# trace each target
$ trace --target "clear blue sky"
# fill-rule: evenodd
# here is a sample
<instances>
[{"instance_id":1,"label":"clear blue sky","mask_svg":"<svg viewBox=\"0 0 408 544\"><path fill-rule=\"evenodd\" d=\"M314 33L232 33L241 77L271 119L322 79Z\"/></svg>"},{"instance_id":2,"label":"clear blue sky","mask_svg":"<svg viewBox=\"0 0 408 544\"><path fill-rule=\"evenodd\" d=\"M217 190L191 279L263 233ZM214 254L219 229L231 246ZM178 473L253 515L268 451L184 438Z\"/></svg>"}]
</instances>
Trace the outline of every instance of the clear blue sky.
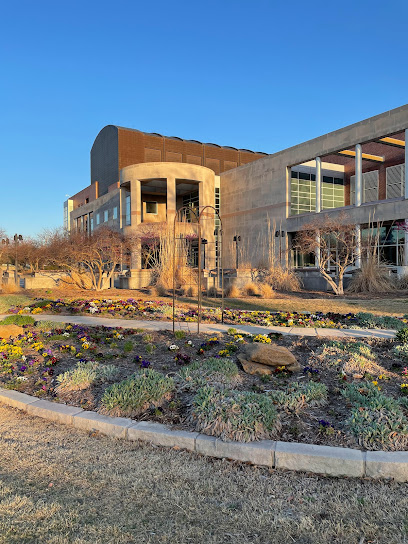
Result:
<instances>
[{"instance_id":1,"label":"clear blue sky","mask_svg":"<svg viewBox=\"0 0 408 544\"><path fill-rule=\"evenodd\" d=\"M62 225L64 199L89 184L89 152L94 139L103 125L114 124L225 145L274 152L408 102L407 37L408 4L405 0L381 1L355 0L338 3L329 0L307 1L209 0L205 1L85 0L17 0L2 3L0 22L1 68L0 95L1 112L0 149L0 224L11 234L34 235L43 229Z\"/></svg>"}]
</instances>

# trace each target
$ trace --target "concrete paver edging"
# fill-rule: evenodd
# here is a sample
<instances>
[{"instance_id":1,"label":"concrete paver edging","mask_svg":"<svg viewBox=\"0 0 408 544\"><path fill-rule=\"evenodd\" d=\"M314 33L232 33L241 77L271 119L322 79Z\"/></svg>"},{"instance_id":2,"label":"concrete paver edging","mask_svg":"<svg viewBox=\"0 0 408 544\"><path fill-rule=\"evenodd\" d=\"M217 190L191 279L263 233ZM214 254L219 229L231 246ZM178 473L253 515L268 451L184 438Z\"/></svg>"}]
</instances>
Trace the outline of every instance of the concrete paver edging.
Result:
<instances>
[{"instance_id":1,"label":"concrete paver edging","mask_svg":"<svg viewBox=\"0 0 408 544\"><path fill-rule=\"evenodd\" d=\"M330 476L367 477L378 479L393 479L400 482L408 482L408 451L400 452L369 451L365 452L355 449L266 440L246 443L232 441L226 442L210 436L188 431L174 430L169 426L153 422L138 422L127 418L111 417L91 411L85 411L80 408L38 399L17 391L0 389L0 403L25 411L29 414L59 423L63 423L90 432L97 431L108 436L134 441L138 440L152 443L156 445L184 449L208 456L220 458L226 458L267 467L313 473Z\"/></svg>"}]
</instances>

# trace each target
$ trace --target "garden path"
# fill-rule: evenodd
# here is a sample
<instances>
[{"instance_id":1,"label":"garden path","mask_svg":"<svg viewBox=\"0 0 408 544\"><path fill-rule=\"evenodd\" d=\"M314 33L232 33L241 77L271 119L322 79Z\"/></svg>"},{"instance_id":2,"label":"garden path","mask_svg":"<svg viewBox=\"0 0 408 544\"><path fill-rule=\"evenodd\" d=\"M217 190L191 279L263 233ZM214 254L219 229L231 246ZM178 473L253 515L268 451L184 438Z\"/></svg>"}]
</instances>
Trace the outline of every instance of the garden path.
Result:
<instances>
[{"instance_id":1,"label":"garden path","mask_svg":"<svg viewBox=\"0 0 408 544\"><path fill-rule=\"evenodd\" d=\"M230 325L215 323L200 323L200 332L211 333L225 332L232 327L240 332L256 334L264 334L267 332L277 332L286 335L292 335L318 337L357 338L373 338L390 339L394 338L396 331L392 330L378 329L336 329L322 328L263 326L244 325L238 324ZM100 326L130 328L134 329L139 328L156 331L163 330L172 330L172 322L168 321L152 320L141 320L123 319L89 316L72 316L49 314L35 315L35 319L39 321L52 321L84 325L93 326ZM195 333L197 329L197 324L190 322L176 322L176 330L184 330L188 332ZM0 315L0 320L7 316L6 315Z\"/></svg>"}]
</instances>

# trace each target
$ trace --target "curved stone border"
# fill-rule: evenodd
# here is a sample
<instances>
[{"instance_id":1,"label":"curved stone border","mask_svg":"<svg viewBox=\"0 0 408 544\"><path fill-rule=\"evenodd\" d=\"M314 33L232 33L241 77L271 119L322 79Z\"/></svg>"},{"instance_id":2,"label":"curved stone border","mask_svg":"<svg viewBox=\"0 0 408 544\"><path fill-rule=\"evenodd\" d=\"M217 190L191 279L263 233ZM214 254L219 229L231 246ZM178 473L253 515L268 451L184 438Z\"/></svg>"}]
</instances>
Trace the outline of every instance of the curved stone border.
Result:
<instances>
[{"instance_id":1,"label":"curved stone border","mask_svg":"<svg viewBox=\"0 0 408 544\"><path fill-rule=\"evenodd\" d=\"M244 443L232 441L226 442L216 438L194 432L179 430L172 430L169 426L152 422L136 422L128 418L110 417L91 411L85 411L80 408L39 399L20 392L0 388L0 403L25 411L31 415L41 417L48 420L69 425L87 431L97 431L108 436L134 441L138 440L152 443L159 446L176 447L213 457L230 459L273 468L307 472L331 476L366 477L381 479L392 478L400 482L408 482L408 452L367 452L346 448L265 440L257 442Z\"/></svg>"}]
</instances>

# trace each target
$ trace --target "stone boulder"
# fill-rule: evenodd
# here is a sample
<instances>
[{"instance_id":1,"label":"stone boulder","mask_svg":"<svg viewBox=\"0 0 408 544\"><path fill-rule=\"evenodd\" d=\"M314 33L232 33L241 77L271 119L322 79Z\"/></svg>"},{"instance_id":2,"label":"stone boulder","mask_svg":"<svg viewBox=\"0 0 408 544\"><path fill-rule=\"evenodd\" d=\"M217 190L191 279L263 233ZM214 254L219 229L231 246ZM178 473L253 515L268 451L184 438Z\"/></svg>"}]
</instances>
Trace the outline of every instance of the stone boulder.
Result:
<instances>
[{"instance_id":1,"label":"stone boulder","mask_svg":"<svg viewBox=\"0 0 408 544\"><path fill-rule=\"evenodd\" d=\"M272 374L276 367L284 366L288 371L295 372L300 370L301 368L295 357L287 348L271 344L254 343L245 345L242 350L238 353L238 359L241 363L246 373L253 374Z\"/></svg>"},{"instance_id":2,"label":"stone boulder","mask_svg":"<svg viewBox=\"0 0 408 544\"><path fill-rule=\"evenodd\" d=\"M21 334L24 334L24 329L20 326L14 325L10 324L12 325L0 325L0 338L7 340L11 337L16 337Z\"/></svg>"}]
</instances>

